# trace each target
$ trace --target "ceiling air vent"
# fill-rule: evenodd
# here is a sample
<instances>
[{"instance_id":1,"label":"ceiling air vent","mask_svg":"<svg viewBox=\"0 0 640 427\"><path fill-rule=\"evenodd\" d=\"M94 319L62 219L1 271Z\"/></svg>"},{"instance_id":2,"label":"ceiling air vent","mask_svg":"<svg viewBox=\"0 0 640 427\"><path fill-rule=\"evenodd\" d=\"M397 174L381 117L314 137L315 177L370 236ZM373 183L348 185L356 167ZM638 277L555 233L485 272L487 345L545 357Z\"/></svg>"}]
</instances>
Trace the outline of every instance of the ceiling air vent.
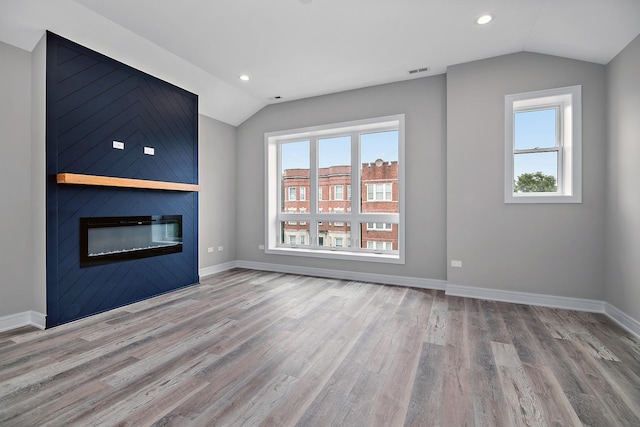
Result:
<instances>
[{"instance_id":1,"label":"ceiling air vent","mask_svg":"<svg viewBox=\"0 0 640 427\"><path fill-rule=\"evenodd\" d=\"M411 70L408 71L409 74L413 74L425 72L429 71L431 69L428 67L422 67L424 68L420 68Z\"/></svg>"}]
</instances>

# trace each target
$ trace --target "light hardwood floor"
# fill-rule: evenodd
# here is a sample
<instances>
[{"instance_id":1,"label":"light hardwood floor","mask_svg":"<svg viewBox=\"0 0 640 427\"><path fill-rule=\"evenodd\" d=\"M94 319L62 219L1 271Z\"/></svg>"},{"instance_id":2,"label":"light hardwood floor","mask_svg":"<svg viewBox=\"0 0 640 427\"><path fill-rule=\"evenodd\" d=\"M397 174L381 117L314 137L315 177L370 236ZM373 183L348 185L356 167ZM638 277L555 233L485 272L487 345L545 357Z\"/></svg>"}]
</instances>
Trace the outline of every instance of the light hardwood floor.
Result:
<instances>
[{"instance_id":1,"label":"light hardwood floor","mask_svg":"<svg viewBox=\"0 0 640 427\"><path fill-rule=\"evenodd\" d=\"M436 291L236 269L209 278L195 286L44 331L27 328L0 334L0 425L19 426L122 425L195 426L199 425L330 426L520 426L640 426L640 343L602 315L452 297Z\"/></svg>"}]
</instances>

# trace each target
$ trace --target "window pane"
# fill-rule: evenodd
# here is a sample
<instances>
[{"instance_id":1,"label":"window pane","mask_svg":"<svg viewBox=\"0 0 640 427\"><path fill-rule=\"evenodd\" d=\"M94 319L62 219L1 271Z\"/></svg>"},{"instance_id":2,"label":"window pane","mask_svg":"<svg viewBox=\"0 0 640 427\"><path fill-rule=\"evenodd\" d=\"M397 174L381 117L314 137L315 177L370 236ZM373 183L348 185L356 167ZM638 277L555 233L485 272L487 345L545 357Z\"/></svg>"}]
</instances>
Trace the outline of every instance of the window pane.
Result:
<instances>
[{"instance_id":1,"label":"window pane","mask_svg":"<svg viewBox=\"0 0 640 427\"><path fill-rule=\"evenodd\" d=\"M537 192L557 192L558 166L558 153L554 151L550 152L518 154L514 154L514 193Z\"/></svg>"},{"instance_id":2,"label":"window pane","mask_svg":"<svg viewBox=\"0 0 640 427\"><path fill-rule=\"evenodd\" d=\"M398 212L398 193L397 189L398 177L398 131L389 131L365 134L360 135L361 166L361 212L365 213L370 212Z\"/></svg>"},{"instance_id":3,"label":"window pane","mask_svg":"<svg viewBox=\"0 0 640 427\"><path fill-rule=\"evenodd\" d=\"M330 222L324 221L318 223L318 245L326 247L350 247L351 239L351 228L349 222Z\"/></svg>"},{"instance_id":4,"label":"window pane","mask_svg":"<svg viewBox=\"0 0 640 427\"><path fill-rule=\"evenodd\" d=\"M310 227L307 221L293 222L283 222L281 224L281 244L297 246L309 246Z\"/></svg>"},{"instance_id":5,"label":"window pane","mask_svg":"<svg viewBox=\"0 0 640 427\"><path fill-rule=\"evenodd\" d=\"M350 212L351 204L347 198L345 192L345 187L351 183L351 138L348 136L340 137L319 139L318 144L318 182L319 188L327 188L325 200L319 201L318 206L319 212L329 213L339 208L346 212Z\"/></svg>"},{"instance_id":6,"label":"window pane","mask_svg":"<svg viewBox=\"0 0 640 427\"><path fill-rule=\"evenodd\" d=\"M543 110L519 112L514 114L514 146L515 150L556 147L557 143L556 118L557 110L553 108Z\"/></svg>"},{"instance_id":7,"label":"window pane","mask_svg":"<svg viewBox=\"0 0 640 427\"><path fill-rule=\"evenodd\" d=\"M371 223L360 223L360 247L362 248L382 250L398 250L398 223L388 223L375 222Z\"/></svg>"},{"instance_id":8,"label":"window pane","mask_svg":"<svg viewBox=\"0 0 640 427\"><path fill-rule=\"evenodd\" d=\"M281 144L281 178L282 176L281 188L286 189L283 193L283 200L281 202L281 212L291 211L291 208L295 211L301 208L309 209L309 201L306 201L306 192L309 187L310 147L309 141L302 141L298 142L286 143Z\"/></svg>"}]
</instances>

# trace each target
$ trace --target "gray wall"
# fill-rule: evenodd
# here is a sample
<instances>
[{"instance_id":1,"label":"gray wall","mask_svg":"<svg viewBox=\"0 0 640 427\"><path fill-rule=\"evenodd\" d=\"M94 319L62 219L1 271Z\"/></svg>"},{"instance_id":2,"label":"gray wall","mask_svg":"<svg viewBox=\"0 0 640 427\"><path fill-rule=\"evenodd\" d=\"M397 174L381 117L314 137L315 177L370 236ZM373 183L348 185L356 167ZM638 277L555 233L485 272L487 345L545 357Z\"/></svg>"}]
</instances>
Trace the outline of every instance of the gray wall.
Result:
<instances>
[{"instance_id":1,"label":"gray wall","mask_svg":"<svg viewBox=\"0 0 640 427\"><path fill-rule=\"evenodd\" d=\"M239 260L342 270L444 280L446 276L445 259L445 141L446 79L444 75L430 77L267 106L238 127L236 180L238 189L236 198L238 255ZM390 115L405 113L406 147L406 265L397 265L272 255L266 255L257 247L264 242L264 133L295 128Z\"/></svg>"},{"instance_id":2,"label":"gray wall","mask_svg":"<svg viewBox=\"0 0 640 427\"><path fill-rule=\"evenodd\" d=\"M235 136L236 128L232 126L200 114L199 119L199 182L201 189L199 196L199 269L210 267L236 260L236 227L235 204L236 191L235 174L236 157ZM213 247L215 252L209 253L207 247ZM219 246L223 246L223 251L218 251Z\"/></svg>"},{"instance_id":3,"label":"gray wall","mask_svg":"<svg viewBox=\"0 0 640 427\"><path fill-rule=\"evenodd\" d=\"M32 243L31 222L31 93L31 53L0 42L0 128L2 132L0 163L0 197L3 205L0 211L0 295L0 317L18 313L33 309L32 301L33 293L31 266L31 247Z\"/></svg>"},{"instance_id":4,"label":"gray wall","mask_svg":"<svg viewBox=\"0 0 640 427\"><path fill-rule=\"evenodd\" d=\"M608 103L608 140L609 144L608 157L607 219L606 274L605 296L607 301L634 318L640 322L640 165L640 35L626 47L607 67Z\"/></svg>"},{"instance_id":5,"label":"gray wall","mask_svg":"<svg viewBox=\"0 0 640 427\"><path fill-rule=\"evenodd\" d=\"M448 267L448 280L451 284L599 300L603 299L604 259L605 123L605 66L533 53L518 53L449 67L447 74L447 259L463 260L463 268ZM504 204L504 95L574 85L582 85L583 115L583 204Z\"/></svg>"}]
</instances>

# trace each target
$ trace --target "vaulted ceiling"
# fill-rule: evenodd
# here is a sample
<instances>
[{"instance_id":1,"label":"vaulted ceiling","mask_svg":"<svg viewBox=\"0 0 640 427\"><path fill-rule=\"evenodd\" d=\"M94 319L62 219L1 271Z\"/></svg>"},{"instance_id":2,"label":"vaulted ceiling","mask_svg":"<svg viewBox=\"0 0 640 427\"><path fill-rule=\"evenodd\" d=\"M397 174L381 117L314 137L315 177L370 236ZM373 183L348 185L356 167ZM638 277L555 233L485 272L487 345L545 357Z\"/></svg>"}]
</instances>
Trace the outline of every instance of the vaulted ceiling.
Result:
<instances>
[{"instance_id":1,"label":"vaulted ceiling","mask_svg":"<svg viewBox=\"0 0 640 427\"><path fill-rule=\"evenodd\" d=\"M46 29L201 95L199 112L236 126L269 103L280 102L391 82L444 73L449 65L521 51L529 51L606 64L640 33L640 0L191 0L0 0L0 41L31 51ZM492 14L495 20L483 27L474 21L483 14ZM240 81L241 74L249 75L250 81ZM429 70L412 74L408 71L422 68Z\"/></svg>"}]
</instances>

